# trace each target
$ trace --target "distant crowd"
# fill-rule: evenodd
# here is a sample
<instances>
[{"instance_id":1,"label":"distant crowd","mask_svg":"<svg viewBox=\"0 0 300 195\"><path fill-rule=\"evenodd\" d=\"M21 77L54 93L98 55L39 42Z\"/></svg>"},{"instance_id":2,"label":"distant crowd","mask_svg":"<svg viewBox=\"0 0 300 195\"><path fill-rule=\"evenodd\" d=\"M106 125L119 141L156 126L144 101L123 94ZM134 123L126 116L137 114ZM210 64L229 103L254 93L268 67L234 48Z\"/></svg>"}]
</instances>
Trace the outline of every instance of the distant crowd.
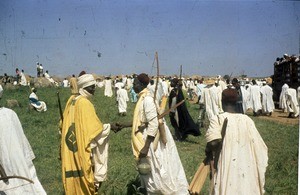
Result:
<instances>
[{"instance_id":1,"label":"distant crowd","mask_svg":"<svg viewBox=\"0 0 300 195\"><path fill-rule=\"evenodd\" d=\"M66 104L64 113L61 111L60 131L61 139L60 157L62 165L62 178L65 194L96 194L107 177L108 163L108 147L110 131L117 133L126 127L132 127L131 144L133 155L137 163L136 167L138 171L145 194L200 194L206 173L211 172L211 194L246 194L251 191L255 194L264 194L265 171L268 165L268 150L252 119L245 114L251 110L254 116L266 115L271 116L274 110L273 92L268 79L255 80L231 78L224 79L221 75L211 78L189 78L158 76L149 77L146 73L99 78L82 71L77 78L75 75L60 82L54 81L47 70L44 74L39 63L37 76L34 82L45 79L56 87L63 87L70 88L70 97ZM18 157L10 152L10 148L5 148L8 152L0 160L0 175L5 177L7 171L10 175L21 174L20 170L26 171L22 174L35 183L30 185L20 179L15 183L5 181L0 183L6 193L19 194L26 192L33 194L46 194L37 177L31 160L35 157L25 136L24 138L28 151L21 151L22 147L18 147ZM189 136L199 136L205 133L206 143L205 153L206 157L203 162L189 185L174 141L184 142ZM104 96L109 98L116 97L119 117L127 116L127 102L132 101L135 105L132 122L126 123L102 123L92 103L89 98L93 96L97 87L104 88ZM279 108L284 112L289 112L288 117L295 118L299 116L300 87L293 89L284 84L280 96ZM47 103L37 98L38 87L24 79L24 71L16 70L16 79L12 85L31 86L31 92L29 96L30 107L38 112L47 112ZM12 110L0 108L0 114L6 127L14 125L18 119ZM192 119L186 104L187 99L199 105L199 113L196 120ZM6 73L1 80L0 91L0 98L8 83ZM174 130L173 135L163 117L169 116L171 125ZM20 169L20 164L8 162L16 162L16 158L21 159L24 166ZM23 130L21 126L15 129L19 135L23 135ZM32 153L32 157L26 160L26 153ZM13 116L7 119L3 119L8 113ZM8 134L0 131L2 137ZM209 121L209 126L204 125L205 121ZM21 140L11 140L12 144ZM205 132L200 132L204 127Z\"/></svg>"}]
</instances>

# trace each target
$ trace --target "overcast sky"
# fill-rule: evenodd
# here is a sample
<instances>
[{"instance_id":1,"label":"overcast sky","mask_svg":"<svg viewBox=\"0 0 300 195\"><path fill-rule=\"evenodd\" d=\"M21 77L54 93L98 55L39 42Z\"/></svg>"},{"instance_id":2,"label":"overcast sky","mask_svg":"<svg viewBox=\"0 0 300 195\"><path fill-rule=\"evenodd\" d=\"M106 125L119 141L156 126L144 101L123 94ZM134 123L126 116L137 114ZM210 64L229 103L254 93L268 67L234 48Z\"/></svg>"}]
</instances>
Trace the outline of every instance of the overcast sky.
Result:
<instances>
[{"instance_id":1,"label":"overcast sky","mask_svg":"<svg viewBox=\"0 0 300 195\"><path fill-rule=\"evenodd\" d=\"M153 1L131 0L32 0L0 0L0 76L7 72L10 76L15 74L15 68L24 69L25 73L36 76L36 62L42 63L45 70L49 70L50 75L59 75L64 76L73 74L78 75L81 70L102 75L128 74L145 72L149 74L155 74L156 70L153 64L155 54L157 50L161 74L179 74L180 65L183 65L183 75L228 75L269 76L273 74L273 64L276 58L286 53L291 54L299 54L300 45L300 1L203 1L181 0L157 0Z\"/></svg>"}]
</instances>

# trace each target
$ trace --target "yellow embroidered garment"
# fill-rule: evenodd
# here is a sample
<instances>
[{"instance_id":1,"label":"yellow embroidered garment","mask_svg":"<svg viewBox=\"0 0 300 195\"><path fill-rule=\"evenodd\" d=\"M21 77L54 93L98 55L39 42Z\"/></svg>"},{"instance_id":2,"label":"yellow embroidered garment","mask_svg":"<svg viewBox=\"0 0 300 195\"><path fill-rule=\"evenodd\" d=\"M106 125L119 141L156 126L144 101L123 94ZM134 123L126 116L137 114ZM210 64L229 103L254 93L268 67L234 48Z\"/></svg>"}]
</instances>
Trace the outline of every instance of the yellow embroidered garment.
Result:
<instances>
[{"instance_id":1,"label":"yellow embroidered garment","mask_svg":"<svg viewBox=\"0 0 300 195\"><path fill-rule=\"evenodd\" d=\"M138 132L138 128L141 124L141 122L139 116L140 107L143 102L144 99L148 92L148 90L146 87L144 90L139 93L139 99L136 104L133 117L132 132L131 136L132 138L132 147L134 156L138 159L139 154L145 143L143 139L143 132L139 131Z\"/></svg>"},{"instance_id":2,"label":"yellow embroidered garment","mask_svg":"<svg viewBox=\"0 0 300 195\"><path fill-rule=\"evenodd\" d=\"M71 96L68 101L64 113L64 120L62 124L61 154L62 164L62 176L65 192L66 195L83 194L87 195L90 194L95 194L94 181L94 176L92 168L90 143L95 137L101 133L103 129L103 125L97 116L93 105L88 99L82 96Z\"/></svg>"}]
</instances>

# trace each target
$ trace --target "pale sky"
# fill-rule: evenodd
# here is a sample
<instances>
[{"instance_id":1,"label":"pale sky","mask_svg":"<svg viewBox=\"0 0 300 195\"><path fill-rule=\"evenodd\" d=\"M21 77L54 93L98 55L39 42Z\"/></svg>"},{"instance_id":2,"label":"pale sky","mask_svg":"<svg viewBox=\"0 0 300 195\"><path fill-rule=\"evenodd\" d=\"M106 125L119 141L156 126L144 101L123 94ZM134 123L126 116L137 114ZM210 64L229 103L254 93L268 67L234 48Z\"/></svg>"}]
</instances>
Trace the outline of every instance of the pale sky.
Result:
<instances>
[{"instance_id":1,"label":"pale sky","mask_svg":"<svg viewBox=\"0 0 300 195\"><path fill-rule=\"evenodd\" d=\"M277 57L282 57L284 53L290 54L299 54L300 46L300 1L203 1L181 0L113 0L0 0L0 76L7 72L10 76L15 74L15 68L24 69L25 73L36 76L36 62L40 62L51 75L65 76L74 74L78 75L81 70L91 73L103 75L129 74L145 72L149 74L155 74L156 70L153 64L155 52L157 51L159 60L161 74L173 75L179 73L180 65L183 65L183 75L243 75L265 77L273 74L273 63Z\"/></svg>"}]
</instances>

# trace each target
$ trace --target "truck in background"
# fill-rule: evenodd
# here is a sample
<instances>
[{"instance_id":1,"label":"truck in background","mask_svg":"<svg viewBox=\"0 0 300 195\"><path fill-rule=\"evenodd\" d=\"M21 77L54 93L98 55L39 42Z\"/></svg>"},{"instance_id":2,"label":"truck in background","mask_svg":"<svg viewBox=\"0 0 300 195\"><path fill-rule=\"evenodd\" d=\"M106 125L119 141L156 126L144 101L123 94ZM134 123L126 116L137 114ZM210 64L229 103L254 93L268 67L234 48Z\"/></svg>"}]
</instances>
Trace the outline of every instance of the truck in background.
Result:
<instances>
[{"instance_id":1,"label":"truck in background","mask_svg":"<svg viewBox=\"0 0 300 195\"><path fill-rule=\"evenodd\" d=\"M300 59L299 55L295 55L289 56L288 54L284 54L282 58L277 58L274 64L274 74L272 77L272 81L273 95L274 103L278 105L280 95L282 87L285 83L291 88L297 89L300 85Z\"/></svg>"}]
</instances>

